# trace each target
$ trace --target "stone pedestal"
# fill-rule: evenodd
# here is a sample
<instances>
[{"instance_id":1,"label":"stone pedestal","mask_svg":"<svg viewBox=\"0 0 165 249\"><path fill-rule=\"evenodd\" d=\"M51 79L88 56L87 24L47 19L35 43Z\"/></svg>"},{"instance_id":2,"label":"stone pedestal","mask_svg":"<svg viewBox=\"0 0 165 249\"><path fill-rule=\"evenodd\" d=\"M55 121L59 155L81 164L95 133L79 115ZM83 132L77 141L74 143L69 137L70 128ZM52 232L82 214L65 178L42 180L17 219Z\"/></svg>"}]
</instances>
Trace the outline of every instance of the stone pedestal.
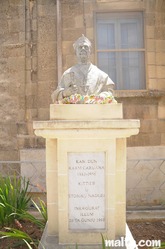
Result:
<instances>
[{"instance_id":1,"label":"stone pedestal","mask_svg":"<svg viewBox=\"0 0 165 249\"><path fill-rule=\"evenodd\" d=\"M138 134L140 125L139 120L124 120L122 114L122 104L111 104L107 105L51 105L50 110L50 121L38 121L34 122L35 135L46 138L46 176L47 192L48 222L43 242L47 249L52 248L69 248L64 245L83 245L83 248L97 248L101 242L101 234L106 238L110 240L119 239L126 236L126 138ZM54 242L47 243L49 240Z\"/></svg>"}]
</instances>

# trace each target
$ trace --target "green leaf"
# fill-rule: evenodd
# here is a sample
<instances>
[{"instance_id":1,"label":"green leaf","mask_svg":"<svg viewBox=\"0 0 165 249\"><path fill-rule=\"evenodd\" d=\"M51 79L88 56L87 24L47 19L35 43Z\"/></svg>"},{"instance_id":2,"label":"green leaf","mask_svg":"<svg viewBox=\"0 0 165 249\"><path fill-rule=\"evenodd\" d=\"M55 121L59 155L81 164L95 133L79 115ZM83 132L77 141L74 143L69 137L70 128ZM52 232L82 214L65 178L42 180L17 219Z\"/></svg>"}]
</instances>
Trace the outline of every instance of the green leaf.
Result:
<instances>
[{"instance_id":1,"label":"green leaf","mask_svg":"<svg viewBox=\"0 0 165 249\"><path fill-rule=\"evenodd\" d=\"M102 243L102 249L103 249L107 248L105 246L105 241L103 235L101 233Z\"/></svg>"},{"instance_id":2,"label":"green leaf","mask_svg":"<svg viewBox=\"0 0 165 249\"><path fill-rule=\"evenodd\" d=\"M29 249L33 249L29 243L24 239L22 240L25 242Z\"/></svg>"}]
</instances>

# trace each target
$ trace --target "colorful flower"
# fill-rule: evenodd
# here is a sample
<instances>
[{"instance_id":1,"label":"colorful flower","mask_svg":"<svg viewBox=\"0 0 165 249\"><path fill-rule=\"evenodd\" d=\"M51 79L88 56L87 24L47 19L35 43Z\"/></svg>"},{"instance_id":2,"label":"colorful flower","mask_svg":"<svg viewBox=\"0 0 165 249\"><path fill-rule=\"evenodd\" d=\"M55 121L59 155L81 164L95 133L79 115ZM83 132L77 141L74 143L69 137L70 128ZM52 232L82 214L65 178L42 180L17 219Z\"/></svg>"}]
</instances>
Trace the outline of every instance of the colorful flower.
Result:
<instances>
[{"instance_id":1,"label":"colorful flower","mask_svg":"<svg viewBox=\"0 0 165 249\"><path fill-rule=\"evenodd\" d=\"M117 102L112 94L113 93L108 92L104 92L99 95L93 95L95 94L90 95L86 95L84 96L79 94L75 94L58 101L57 103L60 104L104 104L117 103Z\"/></svg>"}]
</instances>

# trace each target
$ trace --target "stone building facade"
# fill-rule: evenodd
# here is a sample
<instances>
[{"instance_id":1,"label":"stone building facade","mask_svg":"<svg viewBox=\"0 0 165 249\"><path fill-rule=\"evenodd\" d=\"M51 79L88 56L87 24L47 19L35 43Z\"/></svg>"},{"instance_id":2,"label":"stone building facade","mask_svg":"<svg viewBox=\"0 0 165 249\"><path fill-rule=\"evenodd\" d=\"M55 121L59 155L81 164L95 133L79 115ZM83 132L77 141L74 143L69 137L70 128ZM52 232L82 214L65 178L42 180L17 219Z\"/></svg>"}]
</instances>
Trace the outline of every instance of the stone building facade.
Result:
<instances>
[{"instance_id":1,"label":"stone building facade","mask_svg":"<svg viewBox=\"0 0 165 249\"><path fill-rule=\"evenodd\" d=\"M0 107L0 161L20 161L20 151L28 149L41 149L45 147L45 141L41 138L35 137L32 126L34 120L45 120L49 119L49 106L51 102L51 94L56 87L63 71L75 63L75 58L72 44L81 34L85 34L91 41L93 45L92 56L92 62L98 65L97 58L96 29L96 18L98 13L122 13L139 12L143 14L144 42L145 74L145 88L138 90L115 90L115 94L117 101L122 102L124 110L124 118L133 118L140 119L141 123L140 133L136 136L128 139L128 147L137 147L141 155L147 149L147 157L154 150L158 158L163 156L165 142L165 0L159 0L51 0L0 0Z\"/></svg>"}]
</instances>

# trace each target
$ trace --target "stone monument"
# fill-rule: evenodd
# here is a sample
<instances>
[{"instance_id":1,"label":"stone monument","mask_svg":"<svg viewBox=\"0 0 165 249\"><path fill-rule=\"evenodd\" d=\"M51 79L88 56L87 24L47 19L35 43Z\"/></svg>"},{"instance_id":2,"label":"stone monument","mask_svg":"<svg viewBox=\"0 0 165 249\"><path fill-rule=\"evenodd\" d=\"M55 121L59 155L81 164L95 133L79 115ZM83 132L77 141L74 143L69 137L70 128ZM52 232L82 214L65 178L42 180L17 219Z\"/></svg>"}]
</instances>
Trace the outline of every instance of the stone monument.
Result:
<instances>
[{"instance_id":1,"label":"stone monument","mask_svg":"<svg viewBox=\"0 0 165 249\"><path fill-rule=\"evenodd\" d=\"M78 64L67 70L63 75L58 87L52 95L53 102L50 106L50 121L34 121L35 134L46 138L46 173L47 195L48 221L41 242L46 249L56 248L74 248L77 243L79 249L93 249L102 248L101 243L101 235L109 240L120 240L123 238L128 240L126 224L126 138L138 134L140 125L139 120L129 120L123 119L122 104L115 101L112 92L113 83L107 75L89 62L89 58L91 46L89 40L83 36L78 39L74 45L78 59ZM124 245L115 248L134 248Z\"/></svg>"}]
</instances>

